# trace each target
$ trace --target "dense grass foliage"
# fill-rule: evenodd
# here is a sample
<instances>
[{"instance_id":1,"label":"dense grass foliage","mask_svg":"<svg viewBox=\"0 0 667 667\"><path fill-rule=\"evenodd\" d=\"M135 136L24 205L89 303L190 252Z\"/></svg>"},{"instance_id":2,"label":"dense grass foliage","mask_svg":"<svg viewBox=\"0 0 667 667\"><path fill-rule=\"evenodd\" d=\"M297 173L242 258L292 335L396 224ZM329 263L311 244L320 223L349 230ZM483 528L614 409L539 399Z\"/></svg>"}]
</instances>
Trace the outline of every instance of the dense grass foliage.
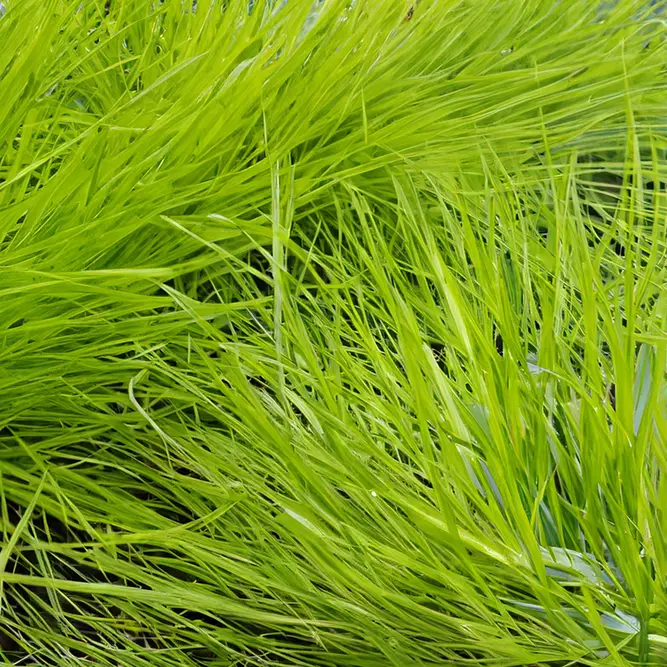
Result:
<instances>
[{"instance_id":1,"label":"dense grass foliage","mask_svg":"<svg viewBox=\"0 0 667 667\"><path fill-rule=\"evenodd\" d=\"M6 665L158 667L283 665L335 667L662 665L667 663L667 50L664 4L625 0L602 7L586 0L337 0L246 1L9 0L0 24L0 649Z\"/></svg>"}]
</instances>

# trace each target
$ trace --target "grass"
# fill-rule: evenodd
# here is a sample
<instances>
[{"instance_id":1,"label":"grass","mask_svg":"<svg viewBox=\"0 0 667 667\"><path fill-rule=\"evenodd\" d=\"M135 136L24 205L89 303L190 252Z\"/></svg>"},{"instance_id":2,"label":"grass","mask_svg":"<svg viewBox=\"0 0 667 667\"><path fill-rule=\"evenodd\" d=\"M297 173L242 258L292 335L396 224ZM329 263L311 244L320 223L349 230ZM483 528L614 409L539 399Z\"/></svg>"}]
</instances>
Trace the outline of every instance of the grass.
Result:
<instances>
[{"instance_id":1,"label":"grass","mask_svg":"<svg viewBox=\"0 0 667 667\"><path fill-rule=\"evenodd\" d=\"M182 2L10 0L0 26L0 653L6 665L415 667L423 665L536 666L667 664L667 101L664 5L622 0L603 10L582 0L423 0L415 4L387 0L263 1Z\"/></svg>"}]
</instances>

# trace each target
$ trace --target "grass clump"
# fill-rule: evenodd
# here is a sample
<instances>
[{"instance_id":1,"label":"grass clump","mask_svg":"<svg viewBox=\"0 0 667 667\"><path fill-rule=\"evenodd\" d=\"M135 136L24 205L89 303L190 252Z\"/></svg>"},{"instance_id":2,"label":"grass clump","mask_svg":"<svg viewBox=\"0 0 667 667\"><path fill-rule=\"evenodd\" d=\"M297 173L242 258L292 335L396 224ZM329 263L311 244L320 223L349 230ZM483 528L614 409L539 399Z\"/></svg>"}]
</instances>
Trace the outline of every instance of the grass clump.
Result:
<instances>
[{"instance_id":1,"label":"grass clump","mask_svg":"<svg viewBox=\"0 0 667 667\"><path fill-rule=\"evenodd\" d=\"M187 2L11 0L0 22L0 512L0 643L4 664L141 666L270 665L365 667L436 665L661 665L667 663L667 386L665 5L625 0L604 8L579 0L422 0L414 5L390 0L207 1Z\"/></svg>"}]
</instances>

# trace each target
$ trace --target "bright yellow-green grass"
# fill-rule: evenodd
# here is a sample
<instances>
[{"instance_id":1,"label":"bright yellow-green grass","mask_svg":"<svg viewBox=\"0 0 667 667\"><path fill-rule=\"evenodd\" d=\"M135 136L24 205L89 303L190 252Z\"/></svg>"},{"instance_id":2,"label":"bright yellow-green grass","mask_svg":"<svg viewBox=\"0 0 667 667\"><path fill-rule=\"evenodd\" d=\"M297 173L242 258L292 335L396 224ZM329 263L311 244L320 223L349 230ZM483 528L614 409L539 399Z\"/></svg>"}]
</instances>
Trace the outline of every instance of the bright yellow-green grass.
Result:
<instances>
[{"instance_id":1,"label":"bright yellow-green grass","mask_svg":"<svg viewBox=\"0 0 667 667\"><path fill-rule=\"evenodd\" d=\"M414 667L657 666L667 664L667 15L665 2L570 0L317 0L198 0L5 0L0 31L0 654L6 665L141 667Z\"/></svg>"}]
</instances>

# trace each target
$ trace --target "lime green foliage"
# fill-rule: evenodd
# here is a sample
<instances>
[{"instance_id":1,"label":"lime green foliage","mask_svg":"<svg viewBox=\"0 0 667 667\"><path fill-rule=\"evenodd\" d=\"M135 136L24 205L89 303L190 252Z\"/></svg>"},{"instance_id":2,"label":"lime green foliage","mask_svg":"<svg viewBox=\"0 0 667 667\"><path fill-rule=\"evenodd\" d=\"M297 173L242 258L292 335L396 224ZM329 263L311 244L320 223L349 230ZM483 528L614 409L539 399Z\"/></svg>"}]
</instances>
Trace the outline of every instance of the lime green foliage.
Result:
<instances>
[{"instance_id":1,"label":"lime green foliage","mask_svg":"<svg viewBox=\"0 0 667 667\"><path fill-rule=\"evenodd\" d=\"M587 0L422 0L415 5L397 0L291 0L286 4L244 0L146 1L11 0L0 22L0 635L5 664L140 666L249 666L406 667L422 665L664 665L667 661L667 193L667 107L665 22L660 6L627 0L603 11Z\"/></svg>"}]
</instances>

